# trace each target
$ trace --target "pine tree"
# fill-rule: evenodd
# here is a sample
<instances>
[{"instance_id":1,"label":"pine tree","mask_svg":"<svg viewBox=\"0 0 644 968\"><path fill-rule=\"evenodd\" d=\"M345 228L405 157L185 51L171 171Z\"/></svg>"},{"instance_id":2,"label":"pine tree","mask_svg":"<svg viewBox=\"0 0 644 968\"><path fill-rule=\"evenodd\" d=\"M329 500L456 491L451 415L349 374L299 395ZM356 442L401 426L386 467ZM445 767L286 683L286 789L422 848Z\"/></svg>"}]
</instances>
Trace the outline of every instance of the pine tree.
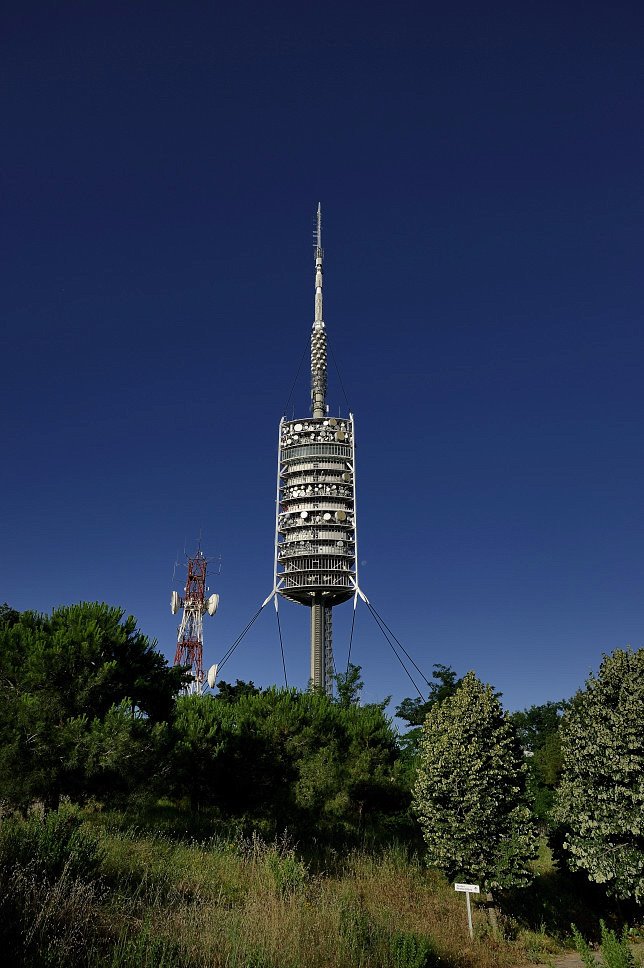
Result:
<instances>
[{"instance_id":1,"label":"pine tree","mask_svg":"<svg viewBox=\"0 0 644 968\"><path fill-rule=\"evenodd\" d=\"M556 796L554 816L565 828L564 846L571 869L585 871L591 881L605 885L609 892L622 899L631 898L644 905L644 649L629 651L617 650L603 659L597 678L591 675L584 689L575 696L561 726L563 777Z\"/></svg>"},{"instance_id":2,"label":"pine tree","mask_svg":"<svg viewBox=\"0 0 644 968\"><path fill-rule=\"evenodd\" d=\"M536 851L536 834L526 799L525 784L526 770L525 759L514 729L491 686L482 684L472 671L465 676L455 694L432 708L426 718L420 743L420 761L414 791L414 808L422 829L430 864L444 871L448 878L471 880L489 891L528 884L532 877L527 863Z\"/></svg>"}]
</instances>

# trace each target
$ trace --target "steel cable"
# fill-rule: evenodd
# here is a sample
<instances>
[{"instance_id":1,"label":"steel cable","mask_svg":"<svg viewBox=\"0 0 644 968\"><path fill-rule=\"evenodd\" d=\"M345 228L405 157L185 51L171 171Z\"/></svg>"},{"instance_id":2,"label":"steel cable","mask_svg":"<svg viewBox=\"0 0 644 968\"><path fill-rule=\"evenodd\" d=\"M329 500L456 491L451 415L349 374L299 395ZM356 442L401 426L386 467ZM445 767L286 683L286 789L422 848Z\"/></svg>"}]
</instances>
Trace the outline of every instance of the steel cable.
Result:
<instances>
[{"instance_id":1,"label":"steel cable","mask_svg":"<svg viewBox=\"0 0 644 968\"><path fill-rule=\"evenodd\" d=\"M401 643L379 614L374 607L370 603L369 607L373 609L374 612L397 644L407 657L422 678L430 688L431 684L422 671L417 665L414 660Z\"/></svg>"},{"instance_id":2,"label":"steel cable","mask_svg":"<svg viewBox=\"0 0 644 968\"><path fill-rule=\"evenodd\" d=\"M229 648L218 664L218 672L232 655L235 650L254 623L264 607L264 605L262 605L255 614L243 631Z\"/></svg>"},{"instance_id":3,"label":"steel cable","mask_svg":"<svg viewBox=\"0 0 644 968\"><path fill-rule=\"evenodd\" d=\"M349 642L346 673L348 675L349 671L350 661L351 656L352 644L354 633L355 624L356 616L356 608L354 603L353 615Z\"/></svg>"},{"instance_id":4,"label":"steel cable","mask_svg":"<svg viewBox=\"0 0 644 968\"><path fill-rule=\"evenodd\" d=\"M288 683L286 670L285 657L283 643L279 613L278 609L276 607L275 611L277 622L281 653L283 669L284 673L285 685L286 689L288 689Z\"/></svg>"},{"instance_id":5,"label":"steel cable","mask_svg":"<svg viewBox=\"0 0 644 968\"><path fill-rule=\"evenodd\" d=\"M369 602L366 603L375 621L400 664L416 690L421 700L425 701L425 698L412 677L405 664L392 643L389 638L375 611Z\"/></svg>"}]
</instances>

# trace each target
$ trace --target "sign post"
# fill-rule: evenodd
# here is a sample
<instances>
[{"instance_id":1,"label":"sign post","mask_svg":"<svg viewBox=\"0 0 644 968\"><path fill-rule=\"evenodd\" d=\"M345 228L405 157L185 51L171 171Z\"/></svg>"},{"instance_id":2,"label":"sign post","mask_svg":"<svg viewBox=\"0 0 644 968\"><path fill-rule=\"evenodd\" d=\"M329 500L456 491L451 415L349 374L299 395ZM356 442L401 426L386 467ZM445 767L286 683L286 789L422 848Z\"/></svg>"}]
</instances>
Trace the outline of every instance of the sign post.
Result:
<instances>
[{"instance_id":1,"label":"sign post","mask_svg":"<svg viewBox=\"0 0 644 968\"><path fill-rule=\"evenodd\" d=\"M476 885L460 883L455 883L454 887L456 892L461 892L466 894L467 913L470 938L473 940L473 927L471 909L470 894L480 894L480 886Z\"/></svg>"}]
</instances>

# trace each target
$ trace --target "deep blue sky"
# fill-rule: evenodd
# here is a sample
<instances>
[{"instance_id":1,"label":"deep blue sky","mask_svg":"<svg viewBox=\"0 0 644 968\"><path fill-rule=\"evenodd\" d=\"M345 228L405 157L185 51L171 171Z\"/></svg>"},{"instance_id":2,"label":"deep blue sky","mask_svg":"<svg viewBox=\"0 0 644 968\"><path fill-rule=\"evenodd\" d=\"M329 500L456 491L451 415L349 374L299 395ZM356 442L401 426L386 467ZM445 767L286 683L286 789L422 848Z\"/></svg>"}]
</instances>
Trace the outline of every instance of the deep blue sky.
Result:
<instances>
[{"instance_id":1,"label":"deep blue sky","mask_svg":"<svg viewBox=\"0 0 644 968\"><path fill-rule=\"evenodd\" d=\"M202 536L222 610L206 624L206 661L218 660L271 589L277 426L308 340L313 312L312 216L321 199L325 218L325 320L357 426L361 585L426 673L436 661L475 671L502 691L510 709L571 695L614 647L642 646L644 625L643 490L644 8L641 3L539 3L24 3L4 10L0 36L1 181L2 439L2 541L0 597L21 610L96 598L123 606L171 657L177 628L168 606L174 562ZM367 699L414 692L364 608L358 614L353 657L363 665ZM224 678L282 681L274 614L267 608L225 669ZM281 611L290 680L304 687L308 673L307 611L284 602ZM351 605L336 609L336 661L345 663ZM308 414L307 367L303 367L288 414ZM345 401L333 371L329 399L334 413Z\"/></svg>"}]
</instances>

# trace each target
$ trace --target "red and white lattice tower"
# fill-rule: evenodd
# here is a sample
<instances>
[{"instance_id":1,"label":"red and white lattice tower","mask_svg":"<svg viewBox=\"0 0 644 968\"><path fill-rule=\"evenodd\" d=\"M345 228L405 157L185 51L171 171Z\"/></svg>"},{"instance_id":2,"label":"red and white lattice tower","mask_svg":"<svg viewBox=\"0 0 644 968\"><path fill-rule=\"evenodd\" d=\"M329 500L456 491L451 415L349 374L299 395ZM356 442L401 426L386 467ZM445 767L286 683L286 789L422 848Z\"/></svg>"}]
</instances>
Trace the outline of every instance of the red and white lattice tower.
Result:
<instances>
[{"instance_id":1,"label":"red and white lattice tower","mask_svg":"<svg viewBox=\"0 0 644 968\"><path fill-rule=\"evenodd\" d=\"M171 608L173 615L182 607L183 613L179 628L174 662L175 666L187 666L191 669L192 678L185 691L190 694L202 694L205 678L203 664L203 617L206 612L211 615L215 615L219 602L219 596L215 593L206 598L207 589L206 584L207 560L200 548L194 556L188 558L188 572L184 594L181 598L176 591L172 591Z\"/></svg>"}]
</instances>

